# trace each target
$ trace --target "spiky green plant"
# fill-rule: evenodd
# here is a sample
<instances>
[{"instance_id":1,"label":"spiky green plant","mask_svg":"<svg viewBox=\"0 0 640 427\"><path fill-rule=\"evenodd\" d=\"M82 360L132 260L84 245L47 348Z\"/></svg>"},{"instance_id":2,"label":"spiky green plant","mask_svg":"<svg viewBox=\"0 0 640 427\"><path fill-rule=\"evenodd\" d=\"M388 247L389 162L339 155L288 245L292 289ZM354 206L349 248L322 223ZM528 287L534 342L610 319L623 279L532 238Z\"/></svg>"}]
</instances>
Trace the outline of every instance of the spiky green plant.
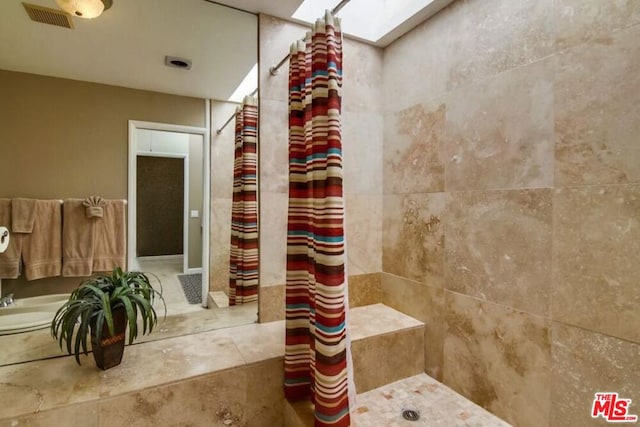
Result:
<instances>
[{"instance_id":1,"label":"spiky green plant","mask_svg":"<svg viewBox=\"0 0 640 427\"><path fill-rule=\"evenodd\" d=\"M113 311L120 307L124 307L128 323L129 335L129 345L138 337L138 313L142 321L143 335L152 332L154 327L157 323L157 314L153 306L156 295L163 301L166 316L166 305L162 296L162 292L154 289L145 273L137 272L124 272L117 266L110 275L100 275L86 280L75 290L71 294L68 301L56 312L51 324L51 335L58 340L61 350L65 341L68 354L74 354L76 361L80 364L80 351L88 355L87 338L93 324L98 342L100 342L105 321L110 335L114 335Z\"/></svg>"}]
</instances>

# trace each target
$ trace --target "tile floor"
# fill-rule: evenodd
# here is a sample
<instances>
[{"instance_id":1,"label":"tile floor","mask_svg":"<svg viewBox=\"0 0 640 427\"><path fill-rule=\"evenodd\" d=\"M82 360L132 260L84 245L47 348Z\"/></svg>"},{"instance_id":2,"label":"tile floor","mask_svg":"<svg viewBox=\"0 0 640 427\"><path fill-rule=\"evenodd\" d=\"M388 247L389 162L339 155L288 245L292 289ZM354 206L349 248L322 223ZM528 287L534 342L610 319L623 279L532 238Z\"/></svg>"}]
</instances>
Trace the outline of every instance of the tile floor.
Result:
<instances>
[{"instance_id":1,"label":"tile floor","mask_svg":"<svg viewBox=\"0 0 640 427\"><path fill-rule=\"evenodd\" d=\"M419 374L358 395L354 418L355 425L359 427L416 427L421 426L438 427L510 427L507 423L425 374ZM404 409L412 409L419 412L420 417L418 421L410 421L404 420L401 414Z\"/></svg>"},{"instance_id":2,"label":"tile floor","mask_svg":"<svg viewBox=\"0 0 640 427\"><path fill-rule=\"evenodd\" d=\"M204 308L199 304L189 304L185 296L177 275L182 273L182 260L145 260L137 259L141 271L154 274L149 276L152 283L156 288L157 283L154 279L153 275L157 276L161 283L163 296L167 307L167 315L181 314L183 313L200 311ZM154 306L158 312L162 311L162 301L156 300Z\"/></svg>"}]
</instances>

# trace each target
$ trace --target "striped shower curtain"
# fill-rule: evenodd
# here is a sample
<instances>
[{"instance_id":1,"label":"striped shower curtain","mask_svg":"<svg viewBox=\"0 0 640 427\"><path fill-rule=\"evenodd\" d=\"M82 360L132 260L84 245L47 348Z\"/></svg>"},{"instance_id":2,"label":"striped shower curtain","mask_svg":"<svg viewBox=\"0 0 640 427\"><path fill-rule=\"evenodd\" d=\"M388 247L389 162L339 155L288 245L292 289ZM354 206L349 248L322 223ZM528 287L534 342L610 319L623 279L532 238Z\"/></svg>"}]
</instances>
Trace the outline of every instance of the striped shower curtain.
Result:
<instances>
[{"instance_id":1,"label":"striped shower curtain","mask_svg":"<svg viewBox=\"0 0 640 427\"><path fill-rule=\"evenodd\" d=\"M257 301L258 289L258 235L257 212L257 151L257 126L258 114L257 101L255 97L245 97L243 104L237 108L235 126L235 144L231 233L229 295L229 305L236 305Z\"/></svg>"},{"instance_id":2,"label":"striped shower curtain","mask_svg":"<svg viewBox=\"0 0 640 427\"><path fill-rule=\"evenodd\" d=\"M298 42L291 47L289 78L289 198L287 248L285 394L290 401L310 397L315 406L315 426L350 426L349 379L350 358L346 317L347 304L346 293L344 217L341 129L342 40L338 18L327 12L324 20L319 20L304 41Z\"/></svg>"}]
</instances>

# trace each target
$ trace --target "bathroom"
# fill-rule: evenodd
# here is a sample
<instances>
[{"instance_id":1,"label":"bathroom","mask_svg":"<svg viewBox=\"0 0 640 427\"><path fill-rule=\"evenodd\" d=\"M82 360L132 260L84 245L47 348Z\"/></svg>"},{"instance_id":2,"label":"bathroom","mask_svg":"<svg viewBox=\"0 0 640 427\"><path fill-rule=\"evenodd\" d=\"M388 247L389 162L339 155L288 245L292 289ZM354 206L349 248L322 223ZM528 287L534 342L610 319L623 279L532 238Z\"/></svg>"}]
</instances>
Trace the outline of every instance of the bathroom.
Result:
<instances>
[{"instance_id":1,"label":"bathroom","mask_svg":"<svg viewBox=\"0 0 640 427\"><path fill-rule=\"evenodd\" d=\"M639 118L640 8L637 1L573 0L459 0L434 3L438 13L408 24L407 32L383 47L345 36L342 127L350 305L365 327L381 323L361 310L371 307L402 313L406 331L359 339L353 324L353 353L356 388L373 391L396 380L425 373L507 423L517 426L606 426L605 418L591 418L595 392L614 392L631 401L629 415L640 413L640 322L637 256L640 228L638 135ZM183 336L165 336L127 348L122 366L102 373L88 361L78 368L72 357L25 361L0 367L1 425L294 425L282 392L288 180L287 159L287 65L274 77L268 72L308 28L287 18L302 2L293 0L268 6L249 1L221 2L254 13L258 43L260 252L259 323L236 328L199 331ZM9 163L24 162L22 169L47 170L51 162L73 159L66 169L81 171L60 190L51 178L38 176L39 192L30 197L62 198L93 193L94 184L82 177L83 164L110 171L106 158L122 166L122 173L109 175L117 191L101 190L101 197L126 198L127 119L206 127L202 99L153 94L142 107L150 111L143 117L124 110L117 145L101 138L100 118L116 113L107 108L73 118L70 131L88 121L92 127L78 130L99 143L86 158L74 157L73 148L47 146L47 105L61 92L38 92L30 105L41 115L28 124L39 130L40 155L25 159L5 155L16 144L9 139L0 143L0 197L18 197L16 179L7 173ZM215 195L214 177L223 167L231 175L231 164L216 165L216 158L233 143L233 125L215 134L234 111L227 104L211 102L211 277L224 271L214 267L229 239L213 219L218 206L229 206L229 199ZM358 396L354 405L354 425L494 425L480 414L461 412L469 419L436 420L425 402L417 422L374 420L375 409ZM0 44L0 93L15 85L16 72L3 63L11 57L8 44ZM100 28L128 6L117 0L99 19L76 23L78 29ZM27 19L20 2L3 2L0 34L8 30L5 19ZM94 102L109 96L133 105L125 89L108 87ZM3 95L0 111L1 129L8 129L11 108ZM201 7L202 0L190 0L184 4ZM57 8L54 1L33 2Z\"/></svg>"}]
</instances>

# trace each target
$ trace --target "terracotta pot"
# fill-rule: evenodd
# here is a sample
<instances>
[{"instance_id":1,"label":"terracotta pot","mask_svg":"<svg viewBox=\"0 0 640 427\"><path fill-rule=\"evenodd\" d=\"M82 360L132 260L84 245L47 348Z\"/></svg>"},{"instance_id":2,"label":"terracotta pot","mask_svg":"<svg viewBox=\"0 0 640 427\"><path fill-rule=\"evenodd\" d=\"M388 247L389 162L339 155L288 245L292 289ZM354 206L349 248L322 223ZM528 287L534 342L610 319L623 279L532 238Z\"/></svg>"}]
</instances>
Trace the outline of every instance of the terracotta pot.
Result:
<instances>
[{"instance_id":1,"label":"terracotta pot","mask_svg":"<svg viewBox=\"0 0 640 427\"><path fill-rule=\"evenodd\" d=\"M121 363L125 345L125 333L127 325L127 321L126 312L124 307L120 307L112 311L114 326L114 336L110 335L106 320L103 325L101 339L99 344L96 337L97 332L94 324L91 328L91 337L92 349L95 362L98 368L105 370L116 366Z\"/></svg>"}]
</instances>

